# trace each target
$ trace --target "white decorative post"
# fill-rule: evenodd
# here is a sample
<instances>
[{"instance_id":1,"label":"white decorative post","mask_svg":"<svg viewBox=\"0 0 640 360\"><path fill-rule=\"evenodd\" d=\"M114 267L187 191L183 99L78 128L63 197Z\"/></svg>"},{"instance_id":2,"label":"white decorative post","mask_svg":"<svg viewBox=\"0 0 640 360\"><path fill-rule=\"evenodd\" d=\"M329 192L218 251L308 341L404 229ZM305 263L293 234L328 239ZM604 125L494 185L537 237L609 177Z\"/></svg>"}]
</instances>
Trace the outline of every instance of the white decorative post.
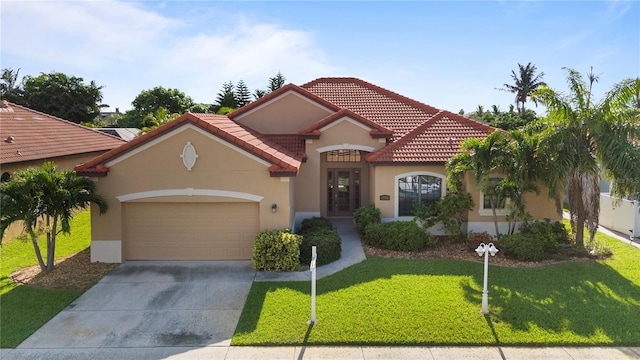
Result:
<instances>
[{"instance_id":1,"label":"white decorative post","mask_svg":"<svg viewBox=\"0 0 640 360\"><path fill-rule=\"evenodd\" d=\"M475 251L480 256L484 255L484 277L483 286L482 307L482 311L485 315L489 313L488 306L488 262L489 255L494 256L500 251L491 243L487 244L481 243Z\"/></svg>"},{"instance_id":2,"label":"white decorative post","mask_svg":"<svg viewBox=\"0 0 640 360\"><path fill-rule=\"evenodd\" d=\"M316 315L316 263L317 257L316 246L312 246L312 259L310 264L311 276L312 277L311 282L311 317L309 321L310 324L313 324L317 322Z\"/></svg>"}]
</instances>

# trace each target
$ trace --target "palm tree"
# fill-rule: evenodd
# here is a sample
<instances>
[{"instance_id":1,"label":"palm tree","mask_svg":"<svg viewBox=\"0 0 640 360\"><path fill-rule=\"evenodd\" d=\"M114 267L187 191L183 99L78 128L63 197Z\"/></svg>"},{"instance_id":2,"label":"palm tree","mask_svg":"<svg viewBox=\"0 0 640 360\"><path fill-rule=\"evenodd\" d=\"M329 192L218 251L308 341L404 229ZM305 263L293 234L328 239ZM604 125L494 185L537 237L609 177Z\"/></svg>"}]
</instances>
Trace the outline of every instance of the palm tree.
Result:
<instances>
[{"instance_id":1,"label":"palm tree","mask_svg":"<svg viewBox=\"0 0 640 360\"><path fill-rule=\"evenodd\" d=\"M34 247L35 253L42 271L51 271L54 267L56 238L59 232L70 233L70 222L75 211L86 207L91 203L98 205L100 213L106 212L107 204L103 198L96 194L95 183L89 178L76 175L74 171L66 171L58 172L56 167L53 163L47 162L40 168L28 168L17 172L10 181L0 184L0 195L2 202L2 211L0 217L0 239L8 226L17 221L22 221ZM45 264L38 242L38 238L43 232L46 236L47 250L47 260Z\"/></svg>"},{"instance_id":2,"label":"palm tree","mask_svg":"<svg viewBox=\"0 0 640 360\"><path fill-rule=\"evenodd\" d=\"M502 198L500 191L499 185L494 182L491 175L506 166L508 157L507 151L508 141L505 133L500 131L493 131L488 137L483 140L472 138L465 139L462 143L460 153L449 160L446 165L448 176L447 181L451 189L460 189L461 185L461 178L466 171L473 171L475 175L475 180L478 188L490 198L496 234L496 236L500 235L497 218L496 209Z\"/></svg>"},{"instance_id":3,"label":"palm tree","mask_svg":"<svg viewBox=\"0 0 640 360\"><path fill-rule=\"evenodd\" d=\"M181 115L176 113L171 113L165 108L161 106L152 113L147 114L143 119L141 133L146 133L166 123L175 119Z\"/></svg>"},{"instance_id":4,"label":"palm tree","mask_svg":"<svg viewBox=\"0 0 640 360\"><path fill-rule=\"evenodd\" d=\"M520 115L524 114L525 110L525 104L527 100L534 91L541 86L547 85L542 80L544 73L542 72L536 75L535 73L538 68L530 62L525 66L518 63L519 72L517 74L513 69L511 76L514 82L514 85L508 84L505 83L502 90L510 92L515 94L515 103ZM538 103L534 100L536 104Z\"/></svg>"},{"instance_id":5,"label":"palm tree","mask_svg":"<svg viewBox=\"0 0 640 360\"><path fill-rule=\"evenodd\" d=\"M19 102L21 96L23 91L20 85L17 80L18 78L20 69L14 70L10 68L2 69L2 73L0 76L0 95L2 99L13 102Z\"/></svg>"},{"instance_id":6,"label":"palm tree","mask_svg":"<svg viewBox=\"0 0 640 360\"><path fill-rule=\"evenodd\" d=\"M614 86L600 102L594 102L592 98L592 86L598 80L592 71L588 74L588 84L577 71L564 68L567 73L567 80L570 92L565 96L545 86L534 92L533 96L547 107L548 116L537 125L542 130L538 154L545 163L544 179L560 209L561 193L567 183L572 230L578 246L584 246L584 226L589 227L591 243L598 225L599 215L599 181L601 172L612 181L611 194L617 197L640 195L640 116L632 107L633 98L640 92L640 78L624 81Z\"/></svg>"}]
</instances>

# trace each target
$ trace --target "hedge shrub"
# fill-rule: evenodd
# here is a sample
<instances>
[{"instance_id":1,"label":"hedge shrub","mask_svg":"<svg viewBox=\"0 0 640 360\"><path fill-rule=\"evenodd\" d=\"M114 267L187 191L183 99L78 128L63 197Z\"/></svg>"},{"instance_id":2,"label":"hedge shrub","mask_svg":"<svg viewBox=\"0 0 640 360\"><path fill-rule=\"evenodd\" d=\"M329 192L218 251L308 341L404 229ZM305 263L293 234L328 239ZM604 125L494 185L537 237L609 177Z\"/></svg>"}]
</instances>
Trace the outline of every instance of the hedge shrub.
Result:
<instances>
[{"instance_id":1,"label":"hedge shrub","mask_svg":"<svg viewBox=\"0 0 640 360\"><path fill-rule=\"evenodd\" d=\"M313 217L311 218L307 218L302 221L300 230L297 232L303 236L304 234L317 229L333 229L333 226L329 219L322 217Z\"/></svg>"},{"instance_id":2,"label":"hedge shrub","mask_svg":"<svg viewBox=\"0 0 640 360\"><path fill-rule=\"evenodd\" d=\"M257 233L252 256L253 265L256 270L277 271L293 271L298 270L300 263L299 257L300 255L300 245L302 240L302 236L290 233L290 230L268 230Z\"/></svg>"},{"instance_id":3,"label":"hedge shrub","mask_svg":"<svg viewBox=\"0 0 640 360\"><path fill-rule=\"evenodd\" d=\"M396 221L385 223L371 223L366 226L364 237L364 241L369 245L383 249L405 251L419 251L436 242L438 240L432 235L427 233L422 229L413 221Z\"/></svg>"},{"instance_id":4,"label":"hedge shrub","mask_svg":"<svg viewBox=\"0 0 640 360\"><path fill-rule=\"evenodd\" d=\"M304 233L301 246L300 244L300 263L304 265L309 265L311 261L311 250L312 246L316 246L317 254L316 266L324 265L340 259L341 255L341 246L342 240L336 231L331 228L315 228Z\"/></svg>"},{"instance_id":5,"label":"hedge shrub","mask_svg":"<svg viewBox=\"0 0 640 360\"><path fill-rule=\"evenodd\" d=\"M364 235L368 225L373 223L378 224L381 222L381 214L380 209L377 208L372 204L358 208L354 211L353 218L357 231L362 235Z\"/></svg>"},{"instance_id":6,"label":"hedge shrub","mask_svg":"<svg viewBox=\"0 0 640 360\"><path fill-rule=\"evenodd\" d=\"M526 222L521 225L518 233L510 235L502 235L499 240L501 250L504 250L506 254L511 255L520 260L529 261L538 261L550 258L559 252L560 244L569 242L569 235L563 223L557 222L551 223L548 219L544 221Z\"/></svg>"}]
</instances>

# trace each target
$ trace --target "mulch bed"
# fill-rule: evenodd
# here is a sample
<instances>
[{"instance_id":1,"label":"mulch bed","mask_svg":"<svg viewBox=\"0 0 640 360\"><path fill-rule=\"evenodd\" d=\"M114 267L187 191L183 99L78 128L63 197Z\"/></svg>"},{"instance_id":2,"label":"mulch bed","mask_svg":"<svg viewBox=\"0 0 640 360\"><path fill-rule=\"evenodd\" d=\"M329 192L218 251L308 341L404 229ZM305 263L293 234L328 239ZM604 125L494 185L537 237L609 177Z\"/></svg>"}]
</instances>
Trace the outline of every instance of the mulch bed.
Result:
<instances>
[{"instance_id":1,"label":"mulch bed","mask_svg":"<svg viewBox=\"0 0 640 360\"><path fill-rule=\"evenodd\" d=\"M42 288L72 290L86 290L96 283L112 270L116 268L119 264L90 262L90 248L86 249L66 258L57 260L54 269L50 272L42 272L39 265L32 266L20 269L9 275L14 282L33 287Z\"/></svg>"}]
</instances>

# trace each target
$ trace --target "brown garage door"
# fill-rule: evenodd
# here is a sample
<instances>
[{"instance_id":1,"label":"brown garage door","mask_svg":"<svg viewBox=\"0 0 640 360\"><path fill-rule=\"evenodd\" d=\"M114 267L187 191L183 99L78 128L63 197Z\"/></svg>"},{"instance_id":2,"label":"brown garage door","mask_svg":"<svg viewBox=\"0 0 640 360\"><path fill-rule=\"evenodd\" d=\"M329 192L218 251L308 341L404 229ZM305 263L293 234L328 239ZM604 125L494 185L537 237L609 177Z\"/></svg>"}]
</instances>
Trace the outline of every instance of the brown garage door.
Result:
<instances>
[{"instance_id":1,"label":"brown garage door","mask_svg":"<svg viewBox=\"0 0 640 360\"><path fill-rule=\"evenodd\" d=\"M259 228L258 203L125 203L123 212L124 240L124 259L129 260L228 260L251 259L253 242Z\"/></svg>"}]
</instances>

